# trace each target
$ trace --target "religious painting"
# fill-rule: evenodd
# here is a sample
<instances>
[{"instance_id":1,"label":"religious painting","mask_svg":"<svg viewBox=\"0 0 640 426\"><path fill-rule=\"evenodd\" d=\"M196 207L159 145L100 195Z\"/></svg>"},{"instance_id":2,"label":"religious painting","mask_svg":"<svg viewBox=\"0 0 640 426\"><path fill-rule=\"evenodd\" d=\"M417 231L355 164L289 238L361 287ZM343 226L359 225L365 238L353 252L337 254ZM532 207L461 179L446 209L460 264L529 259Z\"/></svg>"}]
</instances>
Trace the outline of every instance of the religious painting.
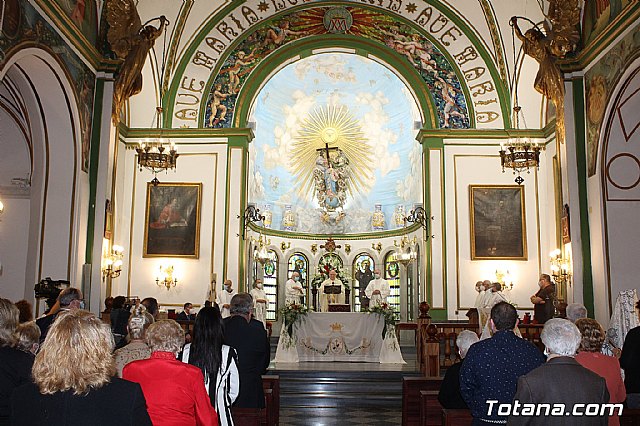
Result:
<instances>
[{"instance_id":1,"label":"religious painting","mask_svg":"<svg viewBox=\"0 0 640 426\"><path fill-rule=\"evenodd\" d=\"M564 204L562 211L561 221L562 239L562 244L567 244L571 242L570 229L570 217L569 208L568 204Z\"/></svg>"},{"instance_id":2,"label":"religious painting","mask_svg":"<svg viewBox=\"0 0 640 426\"><path fill-rule=\"evenodd\" d=\"M355 311L360 311L362 309L368 309L369 305L369 300L366 296L365 291L370 281L374 279L374 275L373 272L375 268L375 263L373 258L367 253L361 253L355 257L353 264L354 292Z\"/></svg>"},{"instance_id":3,"label":"religious painting","mask_svg":"<svg viewBox=\"0 0 640 426\"><path fill-rule=\"evenodd\" d=\"M202 183L161 183L154 185L150 181L147 185L147 196L145 218L144 257L180 257L199 258L199 236Z\"/></svg>"},{"instance_id":4,"label":"religious painting","mask_svg":"<svg viewBox=\"0 0 640 426\"><path fill-rule=\"evenodd\" d=\"M471 255L472 260L502 259L509 260L527 260L527 253L524 204L524 187L515 185L511 186L487 185L469 185L470 203Z\"/></svg>"},{"instance_id":5,"label":"religious painting","mask_svg":"<svg viewBox=\"0 0 640 426\"><path fill-rule=\"evenodd\" d=\"M633 1L629 0L600 0L596 1L589 1L585 2L582 23L582 31L583 45L585 46L592 41L612 23L616 17L623 13L623 10Z\"/></svg>"},{"instance_id":6,"label":"religious painting","mask_svg":"<svg viewBox=\"0 0 640 426\"><path fill-rule=\"evenodd\" d=\"M95 0L56 0L56 2L60 7L64 13L74 24L78 28L91 44L95 45L97 38L97 10Z\"/></svg>"}]
</instances>

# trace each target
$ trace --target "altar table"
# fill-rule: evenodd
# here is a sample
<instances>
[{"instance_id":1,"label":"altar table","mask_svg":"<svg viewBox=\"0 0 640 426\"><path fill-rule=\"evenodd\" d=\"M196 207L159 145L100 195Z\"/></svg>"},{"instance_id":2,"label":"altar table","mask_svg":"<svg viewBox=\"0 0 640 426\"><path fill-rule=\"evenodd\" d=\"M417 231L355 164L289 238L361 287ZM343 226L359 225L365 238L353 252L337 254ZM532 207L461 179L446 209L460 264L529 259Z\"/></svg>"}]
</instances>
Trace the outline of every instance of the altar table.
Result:
<instances>
[{"instance_id":1,"label":"altar table","mask_svg":"<svg viewBox=\"0 0 640 426\"><path fill-rule=\"evenodd\" d=\"M394 327L388 327L384 339L382 334L384 327L384 317L374 313L348 313L344 312L320 313L311 312L295 323L293 329L294 340L289 336L283 324L274 361L277 362L332 361L395 363L404 364Z\"/></svg>"}]
</instances>

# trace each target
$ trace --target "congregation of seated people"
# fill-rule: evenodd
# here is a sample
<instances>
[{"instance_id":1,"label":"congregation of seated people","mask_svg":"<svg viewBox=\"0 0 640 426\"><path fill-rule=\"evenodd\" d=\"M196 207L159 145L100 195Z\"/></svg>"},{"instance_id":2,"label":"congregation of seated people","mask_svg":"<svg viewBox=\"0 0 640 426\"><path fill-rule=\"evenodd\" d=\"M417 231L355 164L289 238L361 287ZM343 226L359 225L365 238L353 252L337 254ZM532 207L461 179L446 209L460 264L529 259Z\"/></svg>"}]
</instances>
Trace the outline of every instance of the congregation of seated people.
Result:
<instances>
[{"instance_id":1,"label":"congregation of seated people","mask_svg":"<svg viewBox=\"0 0 640 426\"><path fill-rule=\"evenodd\" d=\"M142 425L234 425L232 408L263 409L265 405L262 380L270 361L270 345L262 322L257 328L253 322L253 300L248 293L237 293L228 302L229 317L223 320L218 304L208 303L196 314L191 303L186 303L180 319L193 325L190 342L186 342L184 328L174 319L161 319L158 302L154 297L130 302L123 296L106 299L103 320L85 310L82 292L73 287L63 290L50 310L35 322L30 303L24 300L14 303L0 297L0 425L96 425L119 424Z\"/></svg>"},{"instance_id":2,"label":"congregation of seated people","mask_svg":"<svg viewBox=\"0 0 640 426\"><path fill-rule=\"evenodd\" d=\"M503 424L516 425L620 425L619 414L630 409L637 409L640 393L640 326L628 331L623 347L608 354L605 329L595 320L587 317L587 309L581 304L568 304L565 318L552 318L545 321L540 337L544 346L544 352L518 335L518 315L515 306L501 301L492 307L490 317L491 337L479 340L477 332L466 330L457 335L456 343L459 353L459 361L448 368L440 385L438 401L443 410L444 417L461 409L468 410L473 425ZM603 408L594 416L584 415L584 406ZM562 403L566 410L561 416L554 416L553 407L559 407ZM523 406L537 403L534 413L523 411ZM619 404L614 409L601 404ZM573 407L579 407L577 416L573 411ZM640 314L640 302L635 308Z\"/></svg>"}]
</instances>

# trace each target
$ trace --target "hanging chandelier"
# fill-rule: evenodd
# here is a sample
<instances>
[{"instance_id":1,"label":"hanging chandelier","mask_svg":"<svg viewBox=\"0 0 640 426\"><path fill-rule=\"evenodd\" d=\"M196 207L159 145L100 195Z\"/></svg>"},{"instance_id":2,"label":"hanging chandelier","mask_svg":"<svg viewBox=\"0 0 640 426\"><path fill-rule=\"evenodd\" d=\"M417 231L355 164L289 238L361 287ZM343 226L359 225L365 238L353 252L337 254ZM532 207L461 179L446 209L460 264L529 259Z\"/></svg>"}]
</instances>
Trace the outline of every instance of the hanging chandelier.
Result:
<instances>
[{"instance_id":1,"label":"hanging chandelier","mask_svg":"<svg viewBox=\"0 0 640 426\"><path fill-rule=\"evenodd\" d=\"M515 176L516 174L515 182L520 186L524 181L520 173L526 172L528 175L533 167L539 169L539 160L541 148L537 143L533 143L529 137L524 137L516 136L509 139L506 147L502 142L499 153L501 161L502 171L504 173L506 169L512 169ZM515 30L511 22L512 32L512 39L514 71L512 84L514 101L513 114L513 119L516 131L526 128L526 124L522 109L519 104L517 82L518 71L517 62L517 58L515 46Z\"/></svg>"},{"instance_id":2,"label":"hanging chandelier","mask_svg":"<svg viewBox=\"0 0 640 426\"><path fill-rule=\"evenodd\" d=\"M504 173L506 168L513 169L513 174L516 175L515 182L519 185L525 181L521 176L522 172L530 173L531 168L539 169L539 160L541 148L537 143L532 143L529 137L516 137L509 139L508 145L501 144L501 148L499 152L501 161L502 171ZM521 115L521 107L517 104L513 107L516 127L519 130Z\"/></svg>"},{"instance_id":3,"label":"hanging chandelier","mask_svg":"<svg viewBox=\"0 0 640 426\"><path fill-rule=\"evenodd\" d=\"M157 174L162 171L175 170L176 166L176 161L179 155L177 152L175 145L162 137L161 120L163 112L163 108L159 106L156 109L155 119L157 128L159 131L159 136L154 139L147 139L136 147L136 151L138 155L138 165L141 172L144 167L154 174L153 185L158 185Z\"/></svg>"},{"instance_id":4,"label":"hanging chandelier","mask_svg":"<svg viewBox=\"0 0 640 426\"><path fill-rule=\"evenodd\" d=\"M411 263L417 259L417 253L414 248L418 241L415 236L411 241L406 235L403 236L399 243L394 240L395 251L392 253L391 258L392 261L399 263L406 267Z\"/></svg>"},{"instance_id":5,"label":"hanging chandelier","mask_svg":"<svg viewBox=\"0 0 640 426\"><path fill-rule=\"evenodd\" d=\"M273 253L269 251L268 247L272 242L261 234L260 233L259 238L256 239L252 236L251 240L256 243L253 254L254 260L262 265L263 265L274 260Z\"/></svg>"}]
</instances>

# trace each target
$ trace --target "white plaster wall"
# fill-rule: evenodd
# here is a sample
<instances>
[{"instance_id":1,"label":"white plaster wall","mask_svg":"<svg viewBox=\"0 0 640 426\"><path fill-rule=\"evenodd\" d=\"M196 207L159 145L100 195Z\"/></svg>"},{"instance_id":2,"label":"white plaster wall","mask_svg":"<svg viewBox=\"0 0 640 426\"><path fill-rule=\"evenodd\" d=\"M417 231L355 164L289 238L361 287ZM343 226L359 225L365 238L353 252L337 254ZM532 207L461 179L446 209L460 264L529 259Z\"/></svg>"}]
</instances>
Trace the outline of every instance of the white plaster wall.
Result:
<instances>
[{"instance_id":1,"label":"white plaster wall","mask_svg":"<svg viewBox=\"0 0 640 426\"><path fill-rule=\"evenodd\" d=\"M0 196L5 207L4 213L0 217L0 269L0 296L15 301L25 298L29 300L33 297L33 288L25 284L25 276L27 264L27 252L28 244L30 199L9 198Z\"/></svg>"},{"instance_id":2,"label":"white plaster wall","mask_svg":"<svg viewBox=\"0 0 640 426\"><path fill-rule=\"evenodd\" d=\"M463 312L474 304L476 293L473 287L477 281L486 279L495 280L495 270L508 270L515 284L510 297L518 306L518 310L533 310L529 298L538 289L537 284L539 273L548 271L547 254L550 250L550 239L545 231L539 230L551 226L553 222L547 223L541 216L548 214L553 202L553 193L543 190L547 187L546 170L547 164L543 154L540 171L523 175L524 184L527 249L527 260L521 261L499 260L471 260L471 250L469 185L516 185L513 181L515 176L509 171L502 174L498 152L499 143L495 146L476 147L470 146L445 146L445 176L446 194L447 274L448 311L450 318L454 318L456 309Z\"/></svg>"},{"instance_id":3,"label":"white plaster wall","mask_svg":"<svg viewBox=\"0 0 640 426\"><path fill-rule=\"evenodd\" d=\"M119 146L114 219L114 243L125 247L125 258L121 275L113 280L112 295L124 295L144 297L155 297L164 307L179 306L188 301L201 305L208 294L214 273L220 283L223 266L225 224L224 219L226 172L226 144L216 141L190 140L175 140L180 155L175 172L162 173L157 176L162 183L177 182L202 183L202 194L199 255L198 259L182 258L143 258L143 248L147 184L154 176L146 170L138 171L135 149L126 149L122 142ZM157 286L155 280L161 263L174 265L178 286L169 290Z\"/></svg>"}]
</instances>

